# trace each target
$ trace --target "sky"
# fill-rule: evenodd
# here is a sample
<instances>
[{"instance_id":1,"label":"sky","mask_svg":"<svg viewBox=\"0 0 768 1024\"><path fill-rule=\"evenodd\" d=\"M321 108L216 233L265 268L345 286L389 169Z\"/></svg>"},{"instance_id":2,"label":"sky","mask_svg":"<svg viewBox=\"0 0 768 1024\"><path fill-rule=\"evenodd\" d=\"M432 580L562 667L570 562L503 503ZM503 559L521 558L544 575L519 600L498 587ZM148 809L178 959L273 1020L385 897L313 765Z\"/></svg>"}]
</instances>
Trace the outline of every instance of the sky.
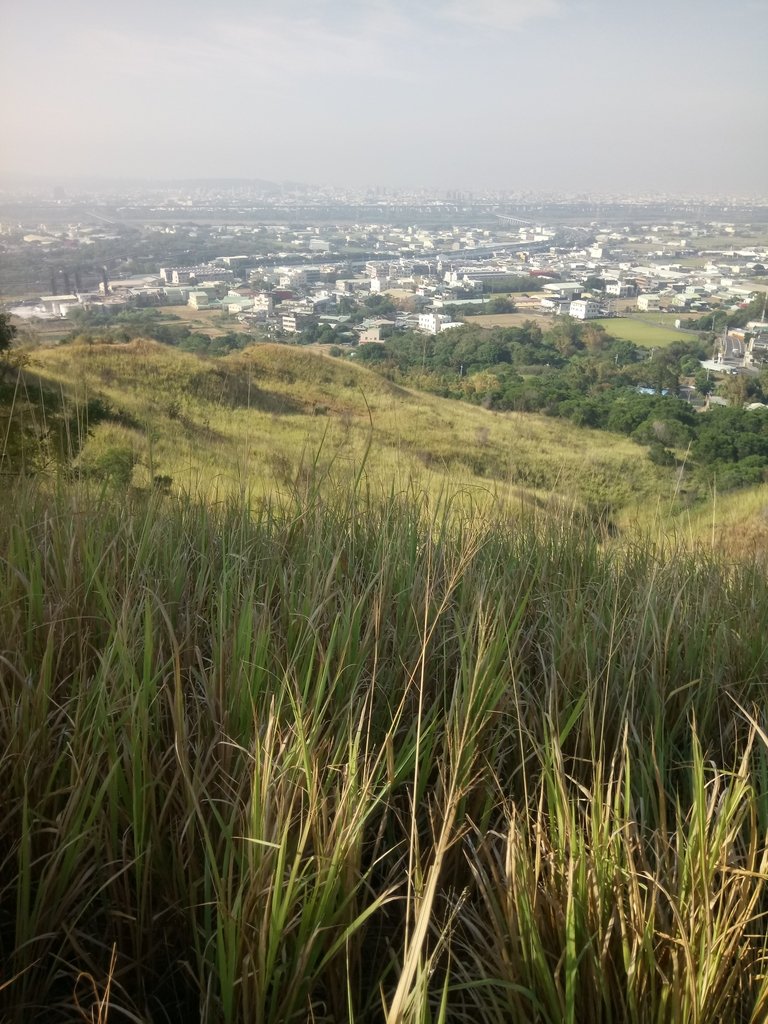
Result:
<instances>
[{"instance_id":1,"label":"sky","mask_svg":"<svg viewBox=\"0 0 768 1024\"><path fill-rule=\"evenodd\" d=\"M257 178L336 186L551 192L765 195L768 191L768 0L311 0L121 0L0 0L0 176L24 180L90 178Z\"/></svg>"}]
</instances>

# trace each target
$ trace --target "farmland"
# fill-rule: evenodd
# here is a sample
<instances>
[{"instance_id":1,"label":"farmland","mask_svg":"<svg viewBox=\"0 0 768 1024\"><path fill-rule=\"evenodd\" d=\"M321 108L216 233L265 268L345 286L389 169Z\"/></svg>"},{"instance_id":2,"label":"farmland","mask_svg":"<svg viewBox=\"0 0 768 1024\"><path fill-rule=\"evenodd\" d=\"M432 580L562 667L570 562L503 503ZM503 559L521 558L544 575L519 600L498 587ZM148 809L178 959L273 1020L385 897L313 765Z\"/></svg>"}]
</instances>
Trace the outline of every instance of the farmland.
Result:
<instances>
[{"instance_id":1,"label":"farmland","mask_svg":"<svg viewBox=\"0 0 768 1024\"><path fill-rule=\"evenodd\" d=\"M520 326L528 321L533 321L540 324L544 328L551 326L552 320L551 316L532 309L512 313L470 315L466 321L471 325L490 329L496 327L513 327Z\"/></svg>"},{"instance_id":2,"label":"farmland","mask_svg":"<svg viewBox=\"0 0 768 1024\"><path fill-rule=\"evenodd\" d=\"M247 332L248 328L242 324L234 317L228 317L222 314L220 310L195 309L187 305L160 307L160 320L180 321L184 323L194 331L199 331L214 337L221 336L231 331Z\"/></svg>"},{"instance_id":3,"label":"farmland","mask_svg":"<svg viewBox=\"0 0 768 1024\"><path fill-rule=\"evenodd\" d=\"M599 319L592 322L600 324L614 337L623 339L647 348L660 347L665 347L677 341L684 340L691 337L690 333L675 330L665 326L657 326L655 323L633 317L622 317ZM650 314L654 319L658 314Z\"/></svg>"}]
</instances>

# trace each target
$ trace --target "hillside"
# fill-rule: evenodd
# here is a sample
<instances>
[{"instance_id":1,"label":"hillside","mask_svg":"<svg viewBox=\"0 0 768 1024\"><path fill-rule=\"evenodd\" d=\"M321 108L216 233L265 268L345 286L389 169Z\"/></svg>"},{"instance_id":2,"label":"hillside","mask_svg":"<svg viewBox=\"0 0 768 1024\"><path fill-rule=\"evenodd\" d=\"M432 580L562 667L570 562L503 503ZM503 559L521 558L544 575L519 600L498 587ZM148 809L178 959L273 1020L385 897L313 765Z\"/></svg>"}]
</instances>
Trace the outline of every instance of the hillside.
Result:
<instances>
[{"instance_id":1,"label":"hillside","mask_svg":"<svg viewBox=\"0 0 768 1024\"><path fill-rule=\"evenodd\" d=\"M649 502L669 503L676 487L674 472L651 465L641 447L627 439L537 415L495 412L399 387L366 368L293 347L263 344L220 359L202 359L147 340L122 344L75 345L36 351L27 371L64 390L74 404L101 396L116 415L93 426L77 462L82 471L104 477L120 466L126 482L141 487L158 477L173 489L223 493L245 486L257 493L292 485L309 466L342 479L364 469L367 481L387 489L416 482L426 490L449 488L540 499L553 497L591 509L608 508L628 519Z\"/></svg>"},{"instance_id":2,"label":"hillside","mask_svg":"<svg viewBox=\"0 0 768 1024\"><path fill-rule=\"evenodd\" d=\"M0 954L9 967L0 985L0 1019L13 1024L82 1020L222 1024L482 1022L762 1023L768 1010L766 734L762 723L768 586L762 558L731 558L740 549L764 553L764 488L685 511L675 471L654 465L636 442L553 418L503 412L408 390L362 367L297 348L265 345L217 360L190 355L151 342L40 350L17 380L2 382L25 424L17 445L43 453L0 492L0 824ZM654 509L669 533L642 542L630 523L651 527Z\"/></svg>"}]
</instances>

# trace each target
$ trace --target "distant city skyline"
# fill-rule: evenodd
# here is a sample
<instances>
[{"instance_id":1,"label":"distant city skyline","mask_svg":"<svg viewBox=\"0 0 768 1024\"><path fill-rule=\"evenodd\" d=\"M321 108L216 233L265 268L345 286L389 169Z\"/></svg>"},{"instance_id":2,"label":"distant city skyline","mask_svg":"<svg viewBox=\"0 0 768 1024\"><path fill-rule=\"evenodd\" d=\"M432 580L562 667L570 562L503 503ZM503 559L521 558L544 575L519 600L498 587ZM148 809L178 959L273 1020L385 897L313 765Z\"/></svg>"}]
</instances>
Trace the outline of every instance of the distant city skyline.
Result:
<instances>
[{"instance_id":1,"label":"distant city skyline","mask_svg":"<svg viewBox=\"0 0 768 1024\"><path fill-rule=\"evenodd\" d=\"M762 54L768 33L768 5L758 0L658 2L622 6L599 0L475 0L469 5L456 0L380 0L354 5L333 0L275 5L232 0L210 6L198 0L155 7L146 0L131 3L36 0L2 14L4 57L0 71L0 175L20 180L252 178L346 187L430 188L434 190L765 195L768 159L768 70Z\"/></svg>"}]
</instances>

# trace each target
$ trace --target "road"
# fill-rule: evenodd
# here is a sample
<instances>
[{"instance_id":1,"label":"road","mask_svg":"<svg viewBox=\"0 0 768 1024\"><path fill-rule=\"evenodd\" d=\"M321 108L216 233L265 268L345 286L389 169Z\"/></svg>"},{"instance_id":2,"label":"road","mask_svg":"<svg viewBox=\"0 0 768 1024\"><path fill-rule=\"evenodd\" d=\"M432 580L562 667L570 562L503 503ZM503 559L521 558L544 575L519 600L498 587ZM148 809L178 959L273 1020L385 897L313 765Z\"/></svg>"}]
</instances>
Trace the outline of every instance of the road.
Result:
<instances>
[{"instance_id":1,"label":"road","mask_svg":"<svg viewBox=\"0 0 768 1024\"><path fill-rule=\"evenodd\" d=\"M745 346L743 341L729 332L726 332L723 341L723 357L725 362L734 363L743 361L745 353Z\"/></svg>"}]
</instances>

